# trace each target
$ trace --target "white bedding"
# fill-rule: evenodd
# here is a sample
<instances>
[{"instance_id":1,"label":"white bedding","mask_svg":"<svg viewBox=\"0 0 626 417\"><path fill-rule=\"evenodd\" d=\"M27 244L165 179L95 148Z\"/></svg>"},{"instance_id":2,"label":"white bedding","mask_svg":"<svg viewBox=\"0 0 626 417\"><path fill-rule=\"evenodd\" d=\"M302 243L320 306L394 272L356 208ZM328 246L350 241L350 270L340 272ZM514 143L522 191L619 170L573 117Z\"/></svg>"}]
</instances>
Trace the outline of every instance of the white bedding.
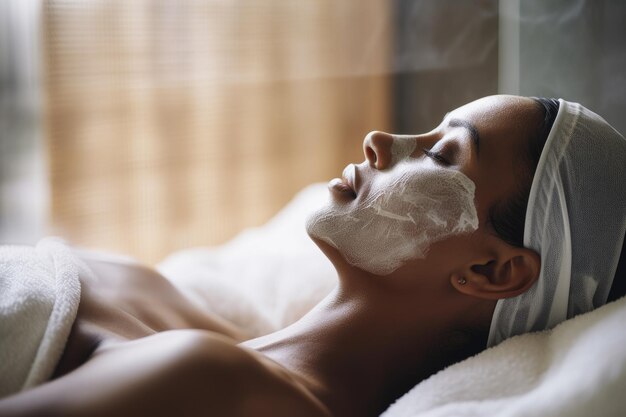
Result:
<instances>
[{"instance_id":1,"label":"white bedding","mask_svg":"<svg viewBox=\"0 0 626 417\"><path fill-rule=\"evenodd\" d=\"M401 398L384 413L382 417L505 416L560 416L575 417L626 416L626 297L597 310L564 322L551 331L518 336L444 370L419 384Z\"/></svg>"},{"instance_id":2,"label":"white bedding","mask_svg":"<svg viewBox=\"0 0 626 417\"><path fill-rule=\"evenodd\" d=\"M419 384L401 398L384 413L383 417L499 416L626 416L626 298L595 311L570 320L549 332L519 336L446 369ZM197 302L246 329L250 338L273 331L294 322L326 295L335 284L336 276L330 263L307 237L304 228L304 220L311 207L326 193L326 186L318 184L305 189L273 219L263 227L247 230L228 243L219 247L190 249L174 254L158 265L158 269Z\"/></svg>"}]
</instances>

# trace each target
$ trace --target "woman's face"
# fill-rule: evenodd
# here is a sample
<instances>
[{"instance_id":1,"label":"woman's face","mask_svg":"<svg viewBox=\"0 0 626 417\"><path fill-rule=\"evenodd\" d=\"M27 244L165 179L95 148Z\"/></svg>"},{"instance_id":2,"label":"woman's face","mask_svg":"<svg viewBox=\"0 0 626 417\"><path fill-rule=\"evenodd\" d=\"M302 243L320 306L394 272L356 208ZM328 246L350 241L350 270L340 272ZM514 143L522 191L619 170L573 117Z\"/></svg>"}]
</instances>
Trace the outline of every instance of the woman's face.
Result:
<instances>
[{"instance_id":1,"label":"woman's face","mask_svg":"<svg viewBox=\"0 0 626 417\"><path fill-rule=\"evenodd\" d=\"M311 216L307 224L308 232L340 271L355 268L375 275L414 274L417 267L422 273L437 272L450 273L481 256L486 241L495 237L488 223L489 210L495 203L509 199L519 187L520 153L526 150L528 141L540 122L537 106L531 99L512 96L491 96L470 103L448 113L440 125L428 133L417 135L393 135L381 132L370 132L363 142L365 161L357 165L351 164L344 170L343 177L329 182L329 200L324 207Z\"/></svg>"}]
</instances>

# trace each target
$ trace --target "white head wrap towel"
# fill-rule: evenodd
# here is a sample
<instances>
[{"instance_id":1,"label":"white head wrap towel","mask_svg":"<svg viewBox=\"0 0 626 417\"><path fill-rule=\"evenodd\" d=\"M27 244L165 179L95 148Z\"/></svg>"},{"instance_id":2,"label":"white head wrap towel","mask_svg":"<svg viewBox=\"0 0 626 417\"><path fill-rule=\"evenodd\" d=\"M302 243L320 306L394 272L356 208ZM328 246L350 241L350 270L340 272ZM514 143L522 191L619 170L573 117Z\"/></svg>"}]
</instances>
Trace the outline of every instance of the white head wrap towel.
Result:
<instances>
[{"instance_id":1,"label":"white head wrap towel","mask_svg":"<svg viewBox=\"0 0 626 417\"><path fill-rule=\"evenodd\" d=\"M618 262L626 230L626 140L602 118L579 104L561 100L558 113L543 150L532 183L525 221L524 246L538 252L541 257L541 271L537 282L530 290L516 297L498 300L494 311L487 346L493 346L514 335L548 329L567 319L592 310L606 303Z\"/></svg>"}]
</instances>

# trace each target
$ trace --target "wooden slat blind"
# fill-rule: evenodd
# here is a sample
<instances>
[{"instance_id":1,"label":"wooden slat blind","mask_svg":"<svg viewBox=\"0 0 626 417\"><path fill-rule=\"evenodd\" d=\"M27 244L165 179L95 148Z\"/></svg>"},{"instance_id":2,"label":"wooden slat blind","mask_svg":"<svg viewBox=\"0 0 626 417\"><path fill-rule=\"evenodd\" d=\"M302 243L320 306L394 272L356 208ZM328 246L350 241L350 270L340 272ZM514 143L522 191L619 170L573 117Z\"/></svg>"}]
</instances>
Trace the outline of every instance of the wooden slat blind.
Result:
<instances>
[{"instance_id":1,"label":"wooden slat blind","mask_svg":"<svg viewBox=\"0 0 626 417\"><path fill-rule=\"evenodd\" d=\"M184 247L222 243L245 227L262 224L306 184L335 177L348 162L363 160L360 144L368 130L389 128L390 112L388 65L390 50L389 4L377 1L345 0L340 2L312 0L166 1L162 0L100 1L58 0L44 3L44 38L46 106L46 136L51 194L50 222L54 232L67 237L76 244L123 252L153 263L174 250Z\"/></svg>"}]
</instances>

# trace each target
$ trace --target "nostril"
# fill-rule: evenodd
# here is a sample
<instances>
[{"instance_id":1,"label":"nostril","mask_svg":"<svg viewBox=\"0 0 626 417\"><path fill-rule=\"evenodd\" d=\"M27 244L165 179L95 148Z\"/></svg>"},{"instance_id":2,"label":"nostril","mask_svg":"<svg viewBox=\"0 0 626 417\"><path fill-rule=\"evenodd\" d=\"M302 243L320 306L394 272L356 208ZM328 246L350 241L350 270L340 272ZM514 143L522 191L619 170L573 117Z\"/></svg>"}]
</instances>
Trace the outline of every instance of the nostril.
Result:
<instances>
[{"instance_id":1,"label":"nostril","mask_svg":"<svg viewBox=\"0 0 626 417\"><path fill-rule=\"evenodd\" d=\"M371 146L366 146L365 149L365 155L367 159L374 167L377 161L377 156L374 150Z\"/></svg>"}]
</instances>

